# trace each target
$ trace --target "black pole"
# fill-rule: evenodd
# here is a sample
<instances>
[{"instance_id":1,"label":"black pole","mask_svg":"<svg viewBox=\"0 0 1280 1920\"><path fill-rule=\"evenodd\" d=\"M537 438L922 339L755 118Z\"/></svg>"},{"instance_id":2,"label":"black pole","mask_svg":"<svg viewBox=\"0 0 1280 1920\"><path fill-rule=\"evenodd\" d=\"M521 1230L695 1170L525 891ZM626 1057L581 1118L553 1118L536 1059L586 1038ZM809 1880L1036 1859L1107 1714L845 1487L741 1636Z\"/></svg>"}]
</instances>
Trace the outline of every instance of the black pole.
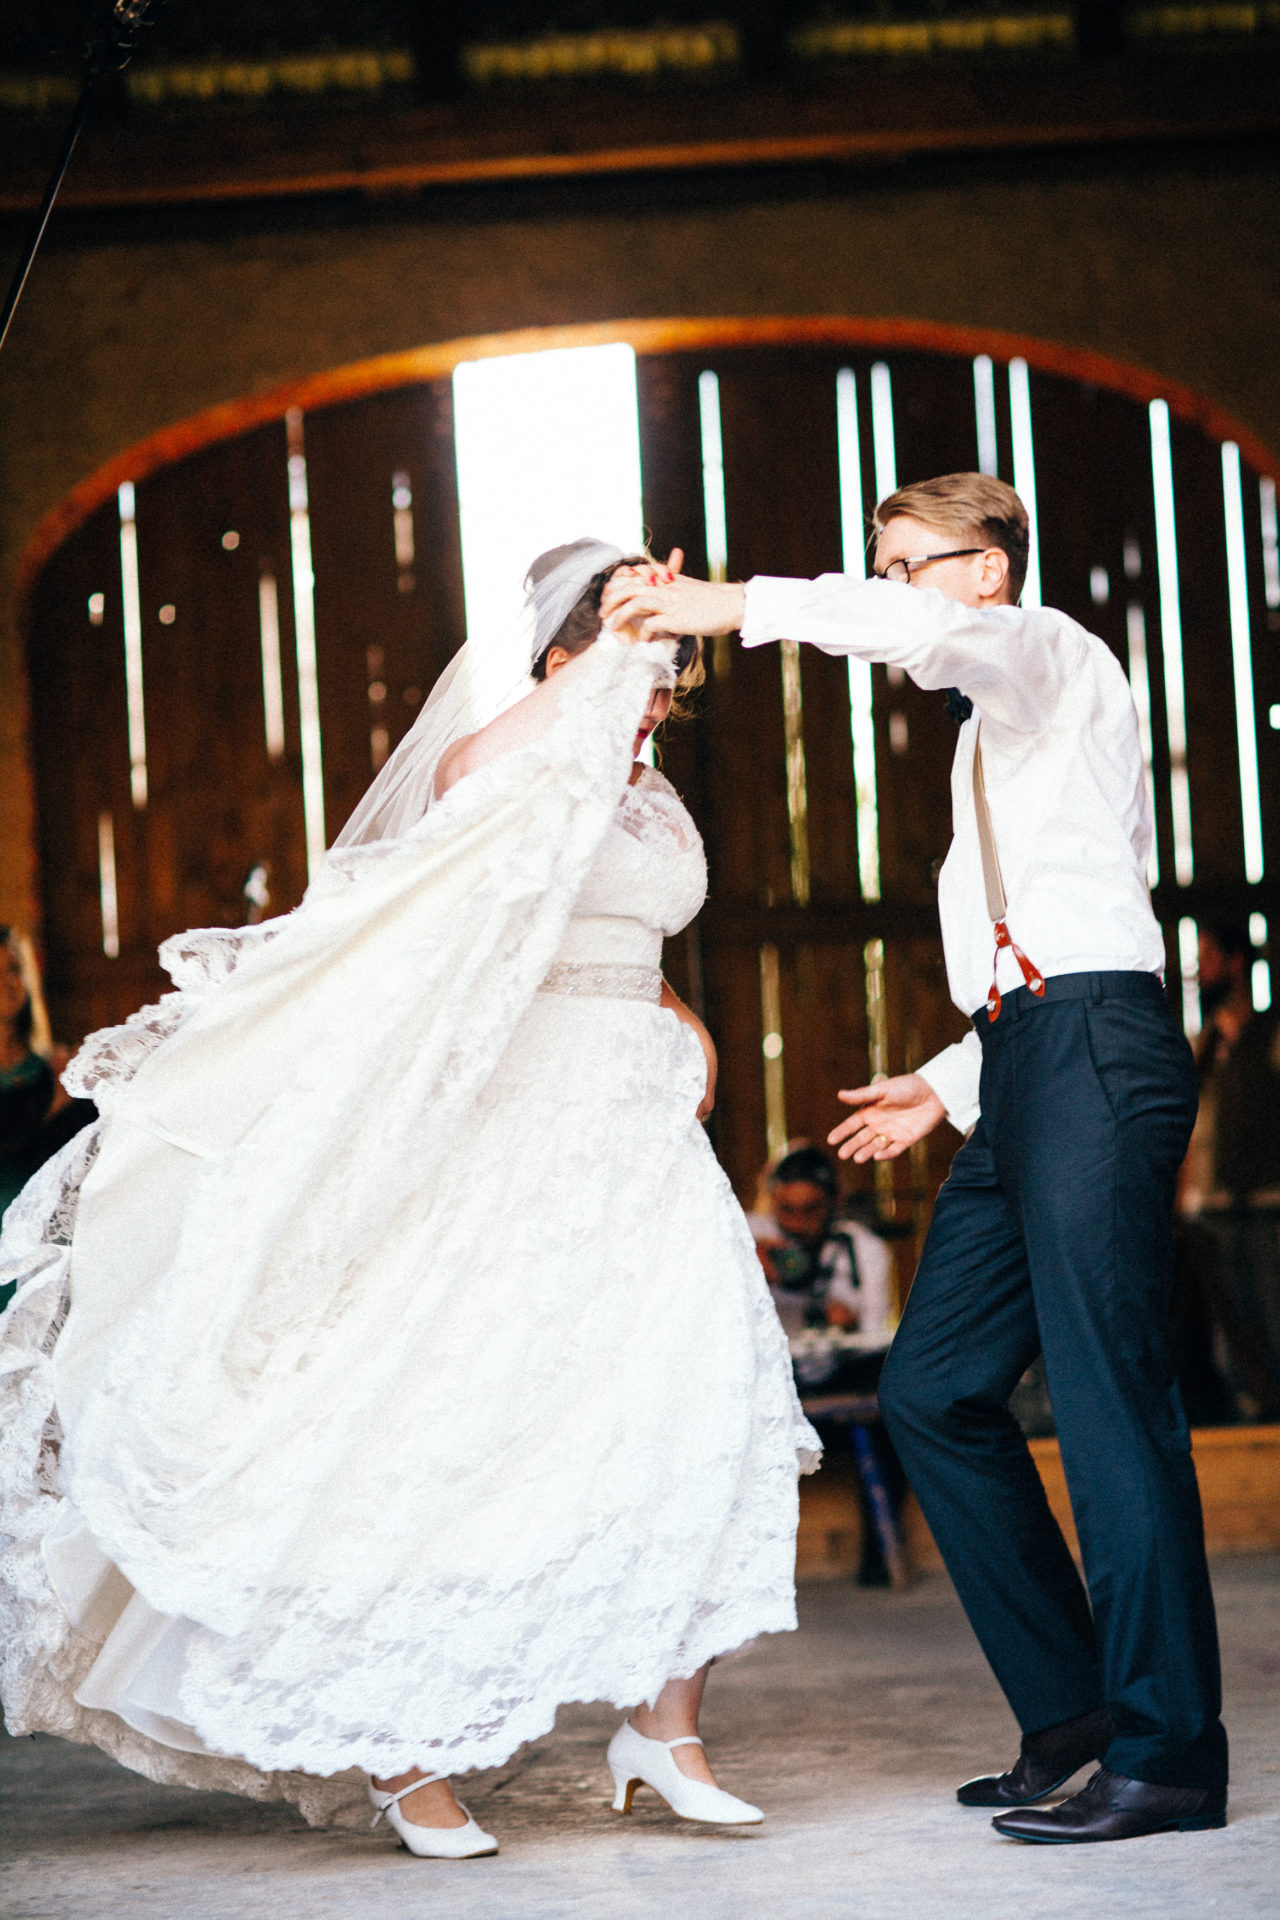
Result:
<instances>
[{"instance_id":1,"label":"black pole","mask_svg":"<svg viewBox=\"0 0 1280 1920\"><path fill-rule=\"evenodd\" d=\"M0 348L2 348L59 190L88 111L93 90L98 78L97 72L91 72L86 78L63 144L62 149L31 231L25 251L13 277L0 321Z\"/></svg>"},{"instance_id":2,"label":"black pole","mask_svg":"<svg viewBox=\"0 0 1280 1920\"><path fill-rule=\"evenodd\" d=\"M89 109L95 87L104 74L121 70L126 64L157 0L116 0L105 33L88 47L86 76L57 161L21 259L13 277L0 319L0 348L2 348Z\"/></svg>"}]
</instances>

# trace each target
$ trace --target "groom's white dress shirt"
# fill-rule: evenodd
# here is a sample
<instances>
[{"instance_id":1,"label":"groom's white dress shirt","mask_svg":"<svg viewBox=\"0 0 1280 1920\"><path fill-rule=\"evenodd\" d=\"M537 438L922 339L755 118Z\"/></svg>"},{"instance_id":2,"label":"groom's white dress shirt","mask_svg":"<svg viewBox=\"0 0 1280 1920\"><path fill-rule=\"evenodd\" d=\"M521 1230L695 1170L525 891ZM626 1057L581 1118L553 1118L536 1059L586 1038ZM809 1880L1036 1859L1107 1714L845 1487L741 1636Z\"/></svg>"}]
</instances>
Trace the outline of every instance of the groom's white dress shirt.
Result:
<instances>
[{"instance_id":1,"label":"groom's white dress shirt","mask_svg":"<svg viewBox=\"0 0 1280 1920\"><path fill-rule=\"evenodd\" d=\"M1009 933L1045 976L1093 970L1162 971L1165 961L1162 933L1151 909L1147 877L1153 830L1135 709L1125 674L1106 645L1058 610L1004 607L976 611L931 589L826 574L813 581L757 577L747 583L742 638L748 647L786 638L813 644L825 653L900 667L923 689L961 688L975 708L961 728L952 771L953 841L939 877L940 920L951 996L967 1016L986 1004L996 943L986 904L972 782L973 750L980 720L985 785L1006 892ZM966 1132L978 1118L981 1045L974 1031L918 1069L942 1100L952 1124ZM1003 951L996 976L1002 993L1025 984L1013 953Z\"/></svg>"}]
</instances>

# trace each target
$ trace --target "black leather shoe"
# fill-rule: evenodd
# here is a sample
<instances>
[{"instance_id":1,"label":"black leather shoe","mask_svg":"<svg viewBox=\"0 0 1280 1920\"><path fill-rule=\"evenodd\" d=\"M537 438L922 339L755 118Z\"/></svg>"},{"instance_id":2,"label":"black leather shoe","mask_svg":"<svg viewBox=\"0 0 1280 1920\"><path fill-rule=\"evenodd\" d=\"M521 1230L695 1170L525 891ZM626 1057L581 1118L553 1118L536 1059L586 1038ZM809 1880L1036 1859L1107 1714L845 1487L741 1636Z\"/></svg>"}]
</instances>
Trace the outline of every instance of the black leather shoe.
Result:
<instances>
[{"instance_id":1,"label":"black leather shoe","mask_svg":"<svg viewBox=\"0 0 1280 1920\"><path fill-rule=\"evenodd\" d=\"M1225 1827L1227 1787L1179 1788L1146 1783L1100 1768L1080 1792L1052 1806L1007 1812L996 1817L991 1824L1006 1837L1045 1844L1056 1844L1110 1841L1174 1830L1183 1832Z\"/></svg>"},{"instance_id":2,"label":"black leather shoe","mask_svg":"<svg viewBox=\"0 0 1280 1920\"><path fill-rule=\"evenodd\" d=\"M1019 1759L1008 1773L978 1777L957 1788L957 1798L963 1805L990 1808L1015 1808L1044 1799L1085 1766L1100 1761L1115 1732L1105 1707L1023 1737Z\"/></svg>"}]
</instances>

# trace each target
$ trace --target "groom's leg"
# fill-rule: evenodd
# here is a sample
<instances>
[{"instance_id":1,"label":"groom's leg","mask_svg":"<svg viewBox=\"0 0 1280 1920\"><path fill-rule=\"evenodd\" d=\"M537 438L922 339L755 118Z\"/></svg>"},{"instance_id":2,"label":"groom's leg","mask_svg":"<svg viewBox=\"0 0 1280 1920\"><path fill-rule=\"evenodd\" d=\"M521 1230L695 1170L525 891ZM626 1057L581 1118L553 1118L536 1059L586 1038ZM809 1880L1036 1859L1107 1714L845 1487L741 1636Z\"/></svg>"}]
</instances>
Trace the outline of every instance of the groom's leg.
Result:
<instances>
[{"instance_id":1,"label":"groom's leg","mask_svg":"<svg viewBox=\"0 0 1280 1920\"><path fill-rule=\"evenodd\" d=\"M1038 1350L1039 1340L1021 1225L998 1179L982 1124L959 1152L937 1202L920 1266L881 1381L880 1408L975 1632L1025 1735L1054 1726L1100 1707L1103 1697L1087 1598L1020 1430L1008 1410L1009 1395Z\"/></svg>"},{"instance_id":2,"label":"groom's leg","mask_svg":"<svg viewBox=\"0 0 1280 1920\"><path fill-rule=\"evenodd\" d=\"M1216 1630L1189 1436L1171 1365L1169 1330L1173 1189L1196 1107L1191 1054L1158 989L1145 998L1107 996L1043 1006L1022 1019L1009 1041L1019 1054L1018 1099L999 1119L1016 1133L1005 1169L1006 1136L999 1135L998 1159L1019 1196L1055 1420L1093 1608L1108 1707L1118 1731L1104 1761L1112 1771L1162 1787L1214 1787L1227 1780Z\"/></svg>"}]
</instances>

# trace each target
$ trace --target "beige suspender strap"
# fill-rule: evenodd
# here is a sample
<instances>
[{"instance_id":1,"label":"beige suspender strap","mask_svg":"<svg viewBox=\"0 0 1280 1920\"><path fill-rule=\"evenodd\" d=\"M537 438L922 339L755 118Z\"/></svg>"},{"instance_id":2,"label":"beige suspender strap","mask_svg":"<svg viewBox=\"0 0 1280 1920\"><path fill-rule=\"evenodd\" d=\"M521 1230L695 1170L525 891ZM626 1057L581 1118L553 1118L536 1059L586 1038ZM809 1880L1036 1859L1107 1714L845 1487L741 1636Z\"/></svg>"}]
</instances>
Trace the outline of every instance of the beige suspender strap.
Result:
<instances>
[{"instance_id":1,"label":"beige suspender strap","mask_svg":"<svg viewBox=\"0 0 1280 1920\"><path fill-rule=\"evenodd\" d=\"M1044 980L1039 970L1012 938L1006 923L1007 902L985 789L979 722L975 735L972 775L973 793L988 913L993 923L996 951L992 982L987 1001L988 1016L993 1023L999 1016L1002 1000L996 979L1000 951L1007 948L1013 953L1029 990L1038 997L1044 996Z\"/></svg>"},{"instance_id":2,"label":"beige suspender strap","mask_svg":"<svg viewBox=\"0 0 1280 1920\"><path fill-rule=\"evenodd\" d=\"M973 793L988 913L993 922L1004 921L1007 911L1007 903L985 788L979 721L975 739L972 772Z\"/></svg>"}]
</instances>

